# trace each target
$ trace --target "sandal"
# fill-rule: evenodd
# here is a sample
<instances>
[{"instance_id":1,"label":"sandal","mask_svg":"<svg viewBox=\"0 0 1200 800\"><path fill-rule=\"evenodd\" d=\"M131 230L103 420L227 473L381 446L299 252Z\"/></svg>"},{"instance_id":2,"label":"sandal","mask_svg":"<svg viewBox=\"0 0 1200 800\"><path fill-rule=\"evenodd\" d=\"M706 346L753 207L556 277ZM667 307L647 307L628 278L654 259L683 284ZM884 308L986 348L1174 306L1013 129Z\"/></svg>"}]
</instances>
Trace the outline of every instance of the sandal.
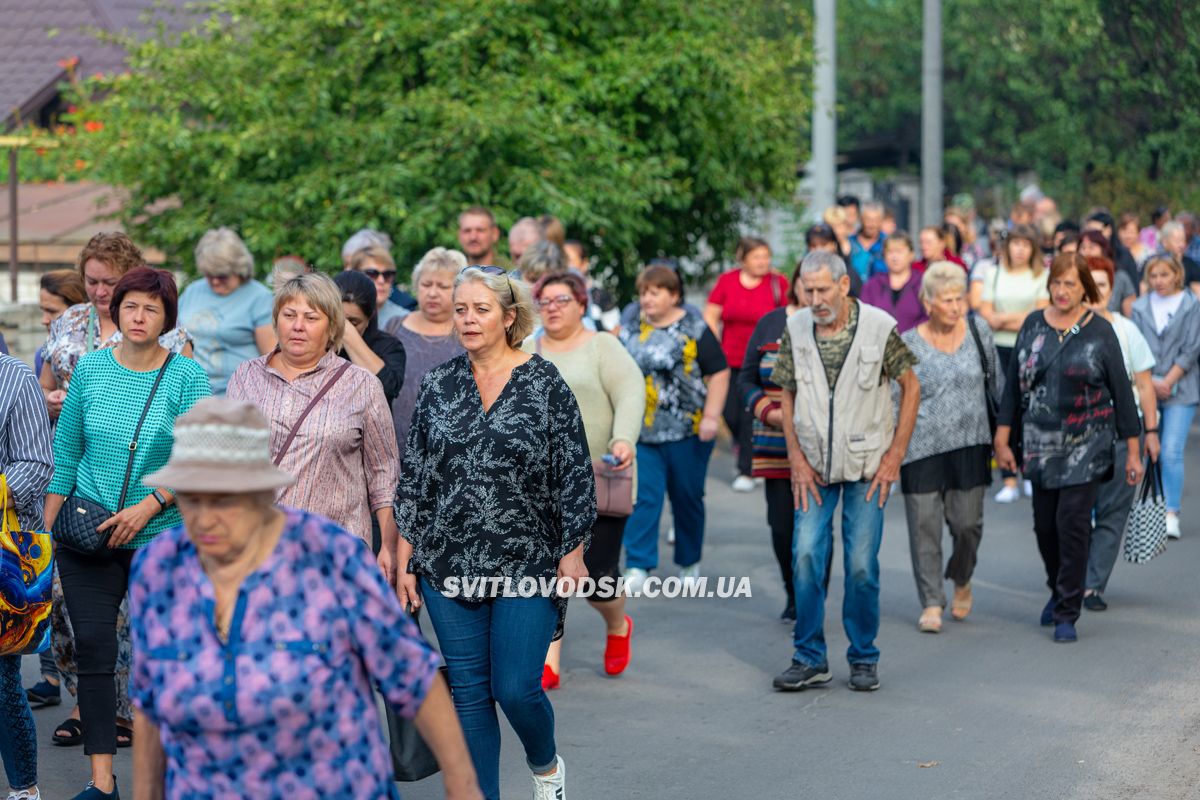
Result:
<instances>
[{"instance_id":1,"label":"sandal","mask_svg":"<svg viewBox=\"0 0 1200 800\"><path fill-rule=\"evenodd\" d=\"M918 629L924 633L931 633L935 634L940 632L942 625L942 609L939 607L928 607L922 613L918 623Z\"/></svg>"},{"instance_id":2,"label":"sandal","mask_svg":"<svg viewBox=\"0 0 1200 800\"><path fill-rule=\"evenodd\" d=\"M118 723L116 725L116 746L119 748L127 748L132 746L133 742L133 730L131 727Z\"/></svg>"},{"instance_id":3,"label":"sandal","mask_svg":"<svg viewBox=\"0 0 1200 800\"><path fill-rule=\"evenodd\" d=\"M973 602L973 597L970 584L960 587L956 587L951 605L951 614L953 619L957 621L962 621L968 616L972 608Z\"/></svg>"},{"instance_id":4,"label":"sandal","mask_svg":"<svg viewBox=\"0 0 1200 800\"><path fill-rule=\"evenodd\" d=\"M82 741L83 735L81 721L72 717L67 719L56 728L52 735L52 740L55 745L66 747L79 745ZM65 731L66 735L61 734Z\"/></svg>"}]
</instances>

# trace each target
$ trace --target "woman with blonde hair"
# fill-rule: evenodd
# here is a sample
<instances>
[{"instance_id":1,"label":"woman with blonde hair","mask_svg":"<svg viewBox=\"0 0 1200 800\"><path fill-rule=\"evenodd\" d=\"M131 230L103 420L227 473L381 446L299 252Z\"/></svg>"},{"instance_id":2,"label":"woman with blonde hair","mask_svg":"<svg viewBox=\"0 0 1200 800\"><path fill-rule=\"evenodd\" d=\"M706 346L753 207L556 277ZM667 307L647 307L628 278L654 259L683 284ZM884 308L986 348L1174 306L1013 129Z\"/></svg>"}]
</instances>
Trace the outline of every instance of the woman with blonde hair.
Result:
<instances>
[{"instance_id":1,"label":"woman with blonde hair","mask_svg":"<svg viewBox=\"0 0 1200 800\"><path fill-rule=\"evenodd\" d=\"M193 282L181 294L179 304L180 323L194 336L196 359L209 375L214 395L223 396L230 375L242 362L271 351L276 343L271 323L272 296L270 290L254 278L254 260L243 240L231 229L223 227L206 231L194 249L196 266L203 280Z\"/></svg>"},{"instance_id":2,"label":"woman with blonde hair","mask_svg":"<svg viewBox=\"0 0 1200 800\"><path fill-rule=\"evenodd\" d=\"M554 712L541 684L545 655L552 639L561 636L567 601L555 591L507 592L505 586L553 584L555 578L576 581L588 575L583 557L596 516L595 484L584 425L574 394L552 363L520 350L535 321L529 288L497 266L469 267L456 276L453 298L455 331L467 352L426 373L414 414L396 500L396 521L403 535L399 550L401 604L427 605L447 667L453 696L484 796L499 798L500 730L495 706L500 706L523 744L536 798L548 800L564 796L565 768L556 746Z\"/></svg>"},{"instance_id":3,"label":"woman with blonde hair","mask_svg":"<svg viewBox=\"0 0 1200 800\"><path fill-rule=\"evenodd\" d=\"M395 526L390 509L396 481L397 455L387 402L379 379L369 371L338 356L347 324L340 291L327 275L310 272L287 281L276 292L273 311L275 333L279 343L270 353L243 363L228 380L227 397L254 402L271 422L271 453L278 466L297 477L296 483L281 490L278 502L326 516L370 545L373 518L379 522L382 542L378 563L387 575L394 577Z\"/></svg>"}]
</instances>

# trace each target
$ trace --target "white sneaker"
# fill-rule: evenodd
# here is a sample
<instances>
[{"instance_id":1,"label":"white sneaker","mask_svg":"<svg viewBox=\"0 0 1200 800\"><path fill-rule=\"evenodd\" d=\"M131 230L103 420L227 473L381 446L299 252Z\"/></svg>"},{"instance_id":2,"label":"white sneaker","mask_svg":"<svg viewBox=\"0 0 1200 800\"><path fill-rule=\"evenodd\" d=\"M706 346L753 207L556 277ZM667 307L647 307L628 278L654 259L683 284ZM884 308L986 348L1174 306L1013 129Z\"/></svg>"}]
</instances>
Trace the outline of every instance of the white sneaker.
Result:
<instances>
[{"instance_id":1,"label":"white sneaker","mask_svg":"<svg viewBox=\"0 0 1200 800\"><path fill-rule=\"evenodd\" d=\"M1181 539L1181 532L1179 520L1179 514L1168 512L1166 515L1166 526L1168 539Z\"/></svg>"},{"instance_id":2,"label":"white sneaker","mask_svg":"<svg viewBox=\"0 0 1200 800\"><path fill-rule=\"evenodd\" d=\"M671 526L667 533L667 543L673 545L676 540L676 531L674 526Z\"/></svg>"},{"instance_id":3,"label":"white sneaker","mask_svg":"<svg viewBox=\"0 0 1200 800\"><path fill-rule=\"evenodd\" d=\"M640 594L649 575L647 570L639 568L627 568L623 575L628 591L634 594Z\"/></svg>"},{"instance_id":4,"label":"white sneaker","mask_svg":"<svg viewBox=\"0 0 1200 800\"><path fill-rule=\"evenodd\" d=\"M732 482L731 487L733 491L741 493L749 493L754 491L756 487L754 478L744 475L738 475L736 479Z\"/></svg>"},{"instance_id":5,"label":"white sneaker","mask_svg":"<svg viewBox=\"0 0 1200 800\"><path fill-rule=\"evenodd\" d=\"M1030 480L1024 480L1022 484L1023 492L1024 496L1029 497L1033 497L1033 489L1032 484Z\"/></svg>"},{"instance_id":6,"label":"white sneaker","mask_svg":"<svg viewBox=\"0 0 1200 800\"><path fill-rule=\"evenodd\" d=\"M28 789L16 790L10 791L7 800L40 800L41 796L39 791L36 786Z\"/></svg>"},{"instance_id":7,"label":"white sneaker","mask_svg":"<svg viewBox=\"0 0 1200 800\"><path fill-rule=\"evenodd\" d=\"M565 766L561 756L556 756L556 769L554 773L547 775L540 775L536 774L532 775L534 785L533 800L565 800Z\"/></svg>"},{"instance_id":8,"label":"white sneaker","mask_svg":"<svg viewBox=\"0 0 1200 800\"><path fill-rule=\"evenodd\" d=\"M699 561L697 563L681 568L679 574L680 578L685 580L698 578L700 574L699 567Z\"/></svg>"},{"instance_id":9,"label":"white sneaker","mask_svg":"<svg viewBox=\"0 0 1200 800\"><path fill-rule=\"evenodd\" d=\"M1020 491L1018 487L1005 485L995 494L994 499L997 503L1008 504L1017 502L1020 497Z\"/></svg>"}]
</instances>

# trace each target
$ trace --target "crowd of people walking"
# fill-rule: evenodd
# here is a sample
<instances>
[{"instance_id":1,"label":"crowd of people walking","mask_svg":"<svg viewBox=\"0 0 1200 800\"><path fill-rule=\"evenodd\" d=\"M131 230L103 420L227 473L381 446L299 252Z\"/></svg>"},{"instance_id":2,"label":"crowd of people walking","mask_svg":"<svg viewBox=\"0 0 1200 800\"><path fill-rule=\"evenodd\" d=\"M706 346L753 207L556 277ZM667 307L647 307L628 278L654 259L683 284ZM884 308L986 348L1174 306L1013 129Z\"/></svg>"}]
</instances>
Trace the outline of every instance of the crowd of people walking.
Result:
<instances>
[{"instance_id":1,"label":"crowd of people walking","mask_svg":"<svg viewBox=\"0 0 1200 800\"><path fill-rule=\"evenodd\" d=\"M561 688L567 593L511 594L511 585L608 578L587 600L604 621L605 647L576 636L569 646L595 651L606 675L621 676L633 662L634 620L625 601L656 573L668 499L672 570L684 581L702 575L706 527L705 484L716 441L726 436L736 456L732 490L765 494L764 552L778 568L793 640L790 663L772 682L779 691L801 691L833 680L823 629L838 516L843 543L843 609L851 690L879 688L880 548L889 496L902 492L922 633L970 617L988 487L1000 469L999 503L1032 502L1031 523L1050 595L1039 617L1059 643L1076 641L1082 609L1101 612L1134 497L1148 464L1162 471L1168 537L1184 535L1184 448L1200 396L1200 267L1188 254L1200 249L1195 217L1157 213L1151 226L1095 208L1076 226L1044 198L984 227L969 196L958 196L942 222L908 236L885 206L845 196L805 233L807 255L784 271L764 238L744 237L700 308L687 302L686 274L673 259L651 259L636 276L636 301L622 310L592 271L586 248L551 215L516 219L504 237L491 210L471 206L457 218L458 249L434 246L410 269L397 267L388 235L365 228L348 237L334 278L287 256L265 275L237 231L217 227L195 244L196 278L180 292L172 272L151 268L126 234L97 233L79 254L77 268L43 275L39 300L49 336L30 367L0 355L0 492L18 530L55 532L50 647L40 653L41 680L23 690L18 652L0 657L1 749L13 800L38 798L36 741L30 705L53 706L74 695L78 706L53 732L56 745L84 745L88 781L75 800L119 798L112 761L118 748L133 746L141 797L398 796L375 696L417 729L443 771L448 798L500 797L500 709L522 742L535 800L563 800L567 778L549 692ZM425 608L439 645L433 649L413 620Z\"/></svg>"}]
</instances>

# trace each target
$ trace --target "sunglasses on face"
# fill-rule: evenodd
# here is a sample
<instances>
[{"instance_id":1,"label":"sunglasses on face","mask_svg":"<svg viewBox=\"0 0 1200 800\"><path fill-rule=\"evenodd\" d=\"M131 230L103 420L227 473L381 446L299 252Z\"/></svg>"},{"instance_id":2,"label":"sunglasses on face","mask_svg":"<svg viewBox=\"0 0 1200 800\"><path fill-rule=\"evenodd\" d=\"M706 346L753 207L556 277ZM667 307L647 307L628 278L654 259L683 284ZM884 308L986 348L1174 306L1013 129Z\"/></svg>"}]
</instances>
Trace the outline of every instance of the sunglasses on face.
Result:
<instances>
[{"instance_id":1,"label":"sunglasses on face","mask_svg":"<svg viewBox=\"0 0 1200 800\"><path fill-rule=\"evenodd\" d=\"M552 298L543 298L537 301L538 307L544 309L553 306L562 309L574 299L568 295L560 295Z\"/></svg>"},{"instance_id":2,"label":"sunglasses on face","mask_svg":"<svg viewBox=\"0 0 1200 800\"><path fill-rule=\"evenodd\" d=\"M397 270L389 270L365 269L360 271L366 276L373 281L379 280L381 278L388 282L393 281L397 273Z\"/></svg>"}]
</instances>

